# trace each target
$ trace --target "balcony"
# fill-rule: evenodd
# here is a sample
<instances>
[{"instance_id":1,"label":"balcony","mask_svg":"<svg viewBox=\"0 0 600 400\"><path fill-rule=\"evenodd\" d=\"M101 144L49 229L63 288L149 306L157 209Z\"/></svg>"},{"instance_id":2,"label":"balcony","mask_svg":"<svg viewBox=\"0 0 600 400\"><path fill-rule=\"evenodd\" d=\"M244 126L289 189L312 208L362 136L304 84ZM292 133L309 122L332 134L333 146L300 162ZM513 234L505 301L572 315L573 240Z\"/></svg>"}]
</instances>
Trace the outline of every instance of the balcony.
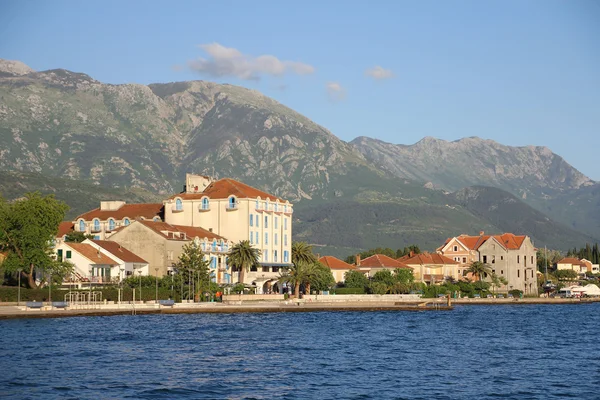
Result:
<instances>
[{"instance_id":1,"label":"balcony","mask_svg":"<svg viewBox=\"0 0 600 400\"><path fill-rule=\"evenodd\" d=\"M234 211L239 209L239 205L236 203L234 204L228 204L226 208L226 211Z\"/></svg>"},{"instance_id":2,"label":"balcony","mask_svg":"<svg viewBox=\"0 0 600 400\"><path fill-rule=\"evenodd\" d=\"M183 212L183 207L177 208L177 205L175 204L171 206L171 209L172 213L178 213Z\"/></svg>"},{"instance_id":3,"label":"balcony","mask_svg":"<svg viewBox=\"0 0 600 400\"><path fill-rule=\"evenodd\" d=\"M99 226L92 226L90 229L91 233L98 233L102 231L102 228Z\"/></svg>"},{"instance_id":4,"label":"balcony","mask_svg":"<svg viewBox=\"0 0 600 400\"><path fill-rule=\"evenodd\" d=\"M423 277L423 281L426 282L432 282L430 283L439 282L443 282L445 278L443 274L424 274Z\"/></svg>"},{"instance_id":5,"label":"balcony","mask_svg":"<svg viewBox=\"0 0 600 400\"><path fill-rule=\"evenodd\" d=\"M198 207L198 211L201 212L206 212L210 211L210 206L205 204L200 204Z\"/></svg>"}]
</instances>

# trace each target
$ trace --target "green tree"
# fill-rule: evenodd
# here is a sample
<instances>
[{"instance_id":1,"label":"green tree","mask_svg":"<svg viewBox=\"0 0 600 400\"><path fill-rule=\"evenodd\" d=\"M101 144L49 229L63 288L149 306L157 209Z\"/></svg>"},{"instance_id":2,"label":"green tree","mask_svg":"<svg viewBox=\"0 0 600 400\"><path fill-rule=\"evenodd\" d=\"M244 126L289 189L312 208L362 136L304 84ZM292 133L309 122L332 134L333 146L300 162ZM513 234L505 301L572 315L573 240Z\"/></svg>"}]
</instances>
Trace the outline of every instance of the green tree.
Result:
<instances>
[{"instance_id":1,"label":"green tree","mask_svg":"<svg viewBox=\"0 0 600 400\"><path fill-rule=\"evenodd\" d=\"M204 258L204 255L199 245L194 240L184 246L175 267L180 278L191 287L194 282L199 282L201 285L196 285L195 294L199 294L201 290L208 290L210 286L210 278L209 261Z\"/></svg>"},{"instance_id":2,"label":"green tree","mask_svg":"<svg viewBox=\"0 0 600 400\"><path fill-rule=\"evenodd\" d=\"M491 274L491 269L489 265L481 262L480 261L476 261L471 264L467 270L467 272L472 274L472 275L477 277L480 281L484 279L486 276Z\"/></svg>"},{"instance_id":3,"label":"green tree","mask_svg":"<svg viewBox=\"0 0 600 400\"><path fill-rule=\"evenodd\" d=\"M244 284L245 272L249 271L251 267L258 267L261 254L260 250L252 246L248 240L243 240L233 245L229 253L229 257L228 264L239 270L239 282Z\"/></svg>"},{"instance_id":4,"label":"green tree","mask_svg":"<svg viewBox=\"0 0 600 400\"><path fill-rule=\"evenodd\" d=\"M93 239L95 235L88 234L78 231L72 231L67 234L65 238L65 242L75 242L80 243L87 239Z\"/></svg>"},{"instance_id":5,"label":"green tree","mask_svg":"<svg viewBox=\"0 0 600 400\"><path fill-rule=\"evenodd\" d=\"M313 273L309 278L309 283L310 285L308 291L311 288L318 291L329 290L336 283L332 273L330 269L326 266L319 262L318 261L315 265Z\"/></svg>"},{"instance_id":6,"label":"green tree","mask_svg":"<svg viewBox=\"0 0 600 400\"><path fill-rule=\"evenodd\" d=\"M0 197L0 251L8 253L2 267L8 272L13 273L21 270L22 277L30 288L37 288L36 277L40 282L39 286L44 285L48 276L66 276L72 269L72 264L56 260L53 251L53 244L61 221L63 220L68 207L64 202L56 200L53 195L42 196L39 192L25 194L24 198L9 203Z\"/></svg>"},{"instance_id":7,"label":"green tree","mask_svg":"<svg viewBox=\"0 0 600 400\"><path fill-rule=\"evenodd\" d=\"M315 264L313 263L308 263L302 260L299 260L290 267L282 271L279 278L279 282L287 282L294 285L294 296L298 299L300 292L300 286L308 282L314 274Z\"/></svg>"},{"instance_id":8,"label":"green tree","mask_svg":"<svg viewBox=\"0 0 600 400\"><path fill-rule=\"evenodd\" d=\"M557 270L552 274L559 280L572 280L577 279L578 275L576 271L572 270Z\"/></svg>"},{"instance_id":9,"label":"green tree","mask_svg":"<svg viewBox=\"0 0 600 400\"><path fill-rule=\"evenodd\" d=\"M345 273L344 278L344 286L351 288L366 288L369 284L369 280L364 273L357 271L352 271L352 270Z\"/></svg>"},{"instance_id":10,"label":"green tree","mask_svg":"<svg viewBox=\"0 0 600 400\"><path fill-rule=\"evenodd\" d=\"M491 276L491 283L493 292L495 295L495 289L503 285L507 285L508 283L507 279L505 277L492 273Z\"/></svg>"},{"instance_id":11,"label":"green tree","mask_svg":"<svg viewBox=\"0 0 600 400\"><path fill-rule=\"evenodd\" d=\"M291 248L292 258L292 263L295 264L299 262L309 263L309 264L317 262L316 258L312 251L312 246L311 246L304 242L293 242Z\"/></svg>"}]
</instances>

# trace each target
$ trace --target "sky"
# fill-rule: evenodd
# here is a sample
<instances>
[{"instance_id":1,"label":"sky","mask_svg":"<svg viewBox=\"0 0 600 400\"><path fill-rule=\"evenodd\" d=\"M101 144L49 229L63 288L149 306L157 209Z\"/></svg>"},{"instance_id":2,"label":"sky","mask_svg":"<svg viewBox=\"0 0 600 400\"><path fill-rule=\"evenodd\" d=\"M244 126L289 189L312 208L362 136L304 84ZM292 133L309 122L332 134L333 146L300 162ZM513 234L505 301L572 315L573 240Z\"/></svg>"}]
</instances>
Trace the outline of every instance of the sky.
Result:
<instances>
[{"instance_id":1,"label":"sky","mask_svg":"<svg viewBox=\"0 0 600 400\"><path fill-rule=\"evenodd\" d=\"M451 141L466 137L476 136L512 146L546 146L591 178L600 181L600 2L594 0L384 1L241 1L60 1L0 0L0 58L22 61L35 70L62 68L87 74L105 83L157 83L188 80L205 80L244 86L262 92L314 120L346 142L363 135L398 144L412 144L427 136Z\"/></svg>"}]
</instances>

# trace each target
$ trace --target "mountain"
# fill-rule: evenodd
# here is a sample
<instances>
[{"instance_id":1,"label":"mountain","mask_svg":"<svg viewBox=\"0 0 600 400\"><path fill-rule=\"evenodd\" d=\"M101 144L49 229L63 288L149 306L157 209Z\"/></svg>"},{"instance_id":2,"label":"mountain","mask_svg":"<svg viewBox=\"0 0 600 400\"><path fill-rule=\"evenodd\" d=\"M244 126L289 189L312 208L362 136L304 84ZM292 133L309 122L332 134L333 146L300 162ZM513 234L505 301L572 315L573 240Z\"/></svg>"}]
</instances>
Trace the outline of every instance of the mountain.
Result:
<instances>
[{"instance_id":1,"label":"mountain","mask_svg":"<svg viewBox=\"0 0 600 400\"><path fill-rule=\"evenodd\" d=\"M573 229L585 232L596 237L600 237L600 184L588 178L546 147L533 146L517 147L506 146L491 140L486 140L475 137L465 138L451 142L427 137L413 145L392 144L366 137L358 137L350 143L369 160L394 176L426 182L432 187L449 191L455 191L468 186L491 186L503 189L517 196L539 211L547 213L557 220Z\"/></svg>"},{"instance_id":2,"label":"mountain","mask_svg":"<svg viewBox=\"0 0 600 400\"><path fill-rule=\"evenodd\" d=\"M1 189L16 197L46 180L50 186L43 189L68 190L70 183L82 186L80 191L66 197L78 208L87 202L96 208L98 192L116 198L131 199L151 193L161 198L180 189L186 172L204 173L217 177L232 177L296 202L295 237L327 248L354 250L378 246L382 243L395 248L418 242L430 248L452 234L508 230L518 232L515 227L487 219L497 217L469 208L448 192L476 184L494 185L518 194L527 201L551 191L552 207L560 207L560 195L592 187L593 183L547 149L535 148L521 150L474 138L457 141L462 157L454 156L445 149L447 142L427 138L413 146L395 146L363 137L347 144L327 130L287 107L255 91L239 87L199 81L144 85L132 84L118 85L104 84L85 74L64 70L34 71L21 63L2 60L0 64L0 170L30 173L19 176L20 182L32 182L15 191L7 184ZM478 176L493 167L497 180L490 182ZM569 231L553 244L567 243L574 232ZM581 204L595 198L596 191L581 197ZM548 218L538 213L530 216L532 221ZM577 217L581 224L593 220ZM591 201L585 210L594 211Z\"/></svg>"}]
</instances>

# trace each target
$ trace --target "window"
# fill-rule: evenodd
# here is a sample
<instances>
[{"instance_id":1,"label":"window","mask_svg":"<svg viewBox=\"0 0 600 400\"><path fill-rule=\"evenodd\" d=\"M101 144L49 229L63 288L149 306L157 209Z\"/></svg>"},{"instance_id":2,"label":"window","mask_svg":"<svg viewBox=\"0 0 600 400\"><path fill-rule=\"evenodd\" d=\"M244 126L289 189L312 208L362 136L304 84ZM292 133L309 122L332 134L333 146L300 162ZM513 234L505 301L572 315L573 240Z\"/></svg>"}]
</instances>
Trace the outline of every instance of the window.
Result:
<instances>
[{"instance_id":1,"label":"window","mask_svg":"<svg viewBox=\"0 0 600 400\"><path fill-rule=\"evenodd\" d=\"M277 229L278 229L278 217L274 217L274 228Z\"/></svg>"},{"instance_id":2,"label":"window","mask_svg":"<svg viewBox=\"0 0 600 400\"><path fill-rule=\"evenodd\" d=\"M284 205L284 211L286 214L287 210L287 205Z\"/></svg>"},{"instance_id":3,"label":"window","mask_svg":"<svg viewBox=\"0 0 600 400\"><path fill-rule=\"evenodd\" d=\"M72 256L72 252L69 250L67 250L66 253L66 259L71 259Z\"/></svg>"},{"instance_id":4,"label":"window","mask_svg":"<svg viewBox=\"0 0 600 400\"><path fill-rule=\"evenodd\" d=\"M212 243L212 250L215 251L217 250L217 241L215 238Z\"/></svg>"},{"instance_id":5,"label":"window","mask_svg":"<svg viewBox=\"0 0 600 400\"><path fill-rule=\"evenodd\" d=\"M265 233L265 237L264 244L267 245L268 245L268 233Z\"/></svg>"},{"instance_id":6,"label":"window","mask_svg":"<svg viewBox=\"0 0 600 400\"><path fill-rule=\"evenodd\" d=\"M259 225L259 216L257 213L256 218L256 226L258 229Z\"/></svg>"},{"instance_id":7,"label":"window","mask_svg":"<svg viewBox=\"0 0 600 400\"><path fill-rule=\"evenodd\" d=\"M517 276L519 279L520 275L520 270L517 270Z\"/></svg>"},{"instance_id":8,"label":"window","mask_svg":"<svg viewBox=\"0 0 600 400\"><path fill-rule=\"evenodd\" d=\"M284 230L287 230L287 218L285 218L283 219L284 223Z\"/></svg>"},{"instance_id":9,"label":"window","mask_svg":"<svg viewBox=\"0 0 600 400\"><path fill-rule=\"evenodd\" d=\"M495 256L492 256L492 264L495 264Z\"/></svg>"},{"instance_id":10,"label":"window","mask_svg":"<svg viewBox=\"0 0 600 400\"><path fill-rule=\"evenodd\" d=\"M503 260L503 256L500 256L500 260Z\"/></svg>"},{"instance_id":11,"label":"window","mask_svg":"<svg viewBox=\"0 0 600 400\"><path fill-rule=\"evenodd\" d=\"M265 216L264 219L264 228L268 228L268 216Z\"/></svg>"},{"instance_id":12,"label":"window","mask_svg":"<svg viewBox=\"0 0 600 400\"><path fill-rule=\"evenodd\" d=\"M278 203L275 203L274 206L274 211L277 212L278 210Z\"/></svg>"},{"instance_id":13,"label":"window","mask_svg":"<svg viewBox=\"0 0 600 400\"><path fill-rule=\"evenodd\" d=\"M269 206L270 206L269 200L266 200L265 203L265 210L269 211L267 210L269 210Z\"/></svg>"},{"instance_id":14,"label":"window","mask_svg":"<svg viewBox=\"0 0 600 400\"><path fill-rule=\"evenodd\" d=\"M63 259L63 251L64 250L61 249L57 250L57 255L58 261L62 261Z\"/></svg>"},{"instance_id":15,"label":"window","mask_svg":"<svg viewBox=\"0 0 600 400\"><path fill-rule=\"evenodd\" d=\"M259 233L257 232L255 232L256 244L259 244Z\"/></svg>"},{"instance_id":16,"label":"window","mask_svg":"<svg viewBox=\"0 0 600 400\"><path fill-rule=\"evenodd\" d=\"M183 207L182 206L182 200L180 199L176 199L176 211L182 211Z\"/></svg>"},{"instance_id":17,"label":"window","mask_svg":"<svg viewBox=\"0 0 600 400\"><path fill-rule=\"evenodd\" d=\"M253 224L253 214L250 214L249 226L250 225L252 228Z\"/></svg>"},{"instance_id":18,"label":"window","mask_svg":"<svg viewBox=\"0 0 600 400\"><path fill-rule=\"evenodd\" d=\"M276 262L278 262L278 257L277 250L274 250L274 257L273 261Z\"/></svg>"},{"instance_id":19,"label":"window","mask_svg":"<svg viewBox=\"0 0 600 400\"><path fill-rule=\"evenodd\" d=\"M202 209L204 210L208 210L209 208L209 199L205 197L205 198L202 199Z\"/></svg>"},{"instance_id":20,"label":"window","mask_svg":"<svg viewBox=\"0 0 600 400\"><path fill-rule=\"evenodd\" d=\"M230 196L232 197L229 197L229 208L231 209L236 208L236 200L234 196Z\"/></svg>"},{"instance_id":21,"label":"window","mask_svg":"<svg viewBox=\"0 0 600 400\"><path fill-rule=\"evenodd\" d=\"M268 252L266 251L264 251L264 261L267 262L268 262Z\"/></svg>"},{"instance_id":22,"label":"window","mask_svg":"<svg viewBox=\"0 0 600 400\"><path fill-rule=\"evenodd\" d=\"M287 246L287 234L284 234L284 246Z\"/></svg>"},{"instance_id":23,"label":"window","mask_svg":"<svg viewBox=\"0 0 600 400\"><path fill-rule=\"evenodd\" d=\"M250 244L253 244L253 236L254 238L253 232L250 232Z\"/></svg>"},{"instance_id":24,"label":"window","mask_svg":"<svg viewBox=\"0 0 600 400\"><path fill-rule=\"evenodd\" d=\"M111 231L115 229L115 223L114 219L110 218L112 219L109 219L109 230L111 230Z\"/></svg>"},{"instance_id":25,"label":"window","mask_svg":"<svg viewBox=\"0 0 600 400\"><path fill-rule=\"evenodd\" d=\"M100 236L99 235L95 235L94 238L94 240L100 240Z\"/></svg>"},{"instance_id":26,"label":"window","mask_svg":"<svg viewBox=\"0 0 600 400\"><path fill-rule=\"evenodd\" d=\"M520 257L521 256L517 255L517 261L518 265L520 262Z\"/></svg>"},{"instance_id":27,"label":"window","mask_svg":"<svg viewBox=\"0 0 600 400\"><path fill-rule=\"evenodd\" d=\"M288 251L284 251L283 254L284 259L283 261L287 263L289 258L289 253Z\"/></svg>"},{"instance_id":28,"label":"window","mask_svg":"<svg viewBox=\"0 0 600 400\"><path fill-rule=\"evenodd\" d=\"M100 221L98 219L94 219L93 224L94 222L94 231L100 231Z\"/></svg>"},{"instance_id":29,"label":"window","mask_svg":"<svg viewBox=\"0 0 600 400\"><path fill-rule=\"evenodd\" d=\"M153 221L158 222L160 221L160 217L156 216L153 218Z\"/></svg>"},{"instance_id":30,"label":"window","mask_svg":"<svg viewBox=\"0 0 600 400\"><path fill-rule=\"evenodd\" d=\"M84 220L80 220L79 223L79 231L84 232L85 232L86 229L85 222Z\"/></svg>"},{"instance_id":31,"label":"window","mask_svg":"<svg viewBox=\"0 0 600 400\"><path fill-rule=\"evenodd\" d=\"M255 208L258 209L259 209L259 199L257 199L256 202Z\"/></svg>"},{"instance_id":32,"label":"window","mask_svg":"<svg viewBox=\"0 0 600 400\"><path fill-rule=\"evenodd\" d=\"M269 272L269 267L267 266L263 266L262 268L262 272Z\"/></svg>"},{"instance_id":33,"label":"window","mask_svg":"<svg viewBox=\"0 0 600 400\"><path fill-rule=\"evenodd\" d=\"M487 257L485 254L483 257L483 262L484 264L487 263Z\"/></svg>"},{"instance_id":34,"label":"window","mask_svg":"<svg viewBox=\"0 0 600 400\"><path fill-rule=\"evenodd\" d=\"M458 251L458 246L455 245L453 248L453 251L456 251L454 252Z\"/></svg>"},{"instance_id":35,"label":"window","mask_svg":"<svg viewBox=\"0 0 600 400\"><path fill-rule=\"evenodd\" d=\"M531 264L534 264L534 258L535 257L531 256Z\"/></svg>"},{"instance_id":36,"label":"window","mask_svg":"<svg viewBox=\"0 0 600 400\"><path fill-rule=\"evenodd\" d=\"M125 218L123 222L124 226L126 226L130 225L130 220L127 218Z\"/></svg>"},{"instance_id":37,"label":"window","mask_svg":"<svg viewBox=\"0 0 600 400\"><path fill-rule=\"evenodd\" d=\"M276 232L274 235L274 245L278 245L278 236Z\"/></svg>"},{"instance_id":38,"label":"window","mask_svg":"<svg viewBox=\"0 0 600 400\"><path fill-rule=\"evenodd\" d=\"M463 257L462 260L463 263L466 263L467 261L466 257Z\"/></svg>"},{"instance_id":39,"label":"window","mask_svg":"<svg viewBox=\"0 0 600 400\"><path fill-rule=\"evenodd\" d=\"M501 275L504 275L504 271L502 270L500 271Z\"/></svg>"}]
</instances>

